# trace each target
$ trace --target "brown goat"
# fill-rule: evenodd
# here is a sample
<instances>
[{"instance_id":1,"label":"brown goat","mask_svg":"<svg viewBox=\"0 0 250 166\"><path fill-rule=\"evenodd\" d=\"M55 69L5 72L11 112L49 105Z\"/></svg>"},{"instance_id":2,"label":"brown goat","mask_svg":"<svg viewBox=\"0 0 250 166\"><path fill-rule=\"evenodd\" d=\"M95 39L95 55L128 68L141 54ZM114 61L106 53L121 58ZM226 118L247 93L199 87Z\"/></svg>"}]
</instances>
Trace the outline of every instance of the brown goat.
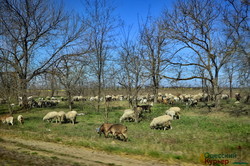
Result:
<instances>
[{"instance_id":1,"label":"brown goat","mask_svg":"<svg viewBox=\"0 0 250 166\"><path fill-rule=\"evenodd\" d=\"M112 137L120 138L121 140L121 136L123 136L123 140L126 141L127 141L128 138L126 132L127 134L127 127L121 124L114 124L108 129L107 133L109 134L110 133L114 136Z\"/></svg>"},{"instance_id":2,"label":"brown goat","mask_svg":"<svg viewBox=\"0 0 250 166\"><path fill-rule=\"evenodd\" d=\"M114 124L110 123L103 123L99 128L97 132L98 132L99 136L101 136L102 132L105 136L106 138L108 135L107 130L108 132L108 129Z\"/></svg>"}]
</instances>

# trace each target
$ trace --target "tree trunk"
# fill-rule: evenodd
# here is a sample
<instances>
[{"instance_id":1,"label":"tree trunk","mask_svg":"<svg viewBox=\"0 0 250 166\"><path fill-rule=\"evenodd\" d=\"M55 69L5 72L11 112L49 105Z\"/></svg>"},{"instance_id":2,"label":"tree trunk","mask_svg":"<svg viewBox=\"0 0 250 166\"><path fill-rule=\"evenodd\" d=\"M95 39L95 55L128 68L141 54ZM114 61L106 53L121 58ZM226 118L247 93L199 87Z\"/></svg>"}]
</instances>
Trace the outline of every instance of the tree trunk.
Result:
<instances>
[{"instance_id":1,"label":"tree trunk","mask_svg":"<svg viewBox=\"0 0 250 166\"><path fill-rule=\"evenodd\" d=\"M220 94L219 89L218 80L218 76L215 76L214 80L213 81L213 87L212 85L213 89L213 92L214 96L213 94L214 97L215 107L217 107L219 103L219 100L218 95Z\"/></svg>"},{"instance_id":2,"label":"tree trunk","mask_svg":"<svg viewBox=\"0 0 250 166\"><path fill-rule=\"evenodd\" d=\"M233 98L233 94L232 85L233 77L230 73L229 80L229 86L230 94L230 98Z\"/></svg>"},{"instance_id":3,"label":"tree trunk","mask_svg":"<svg viewBox=\"0 0 250 166\"><path fill-rule=\"evenodd\" d=\"M108 115L109 111L109 100L107 103L105 96L107 95L104 95L104 101L105 107L104 118L106 123L108 123L109 115L108 117L109 113Z\"/></svg>"},{"instance_id":4,"label":"tree trunk","mask_svg":"<svg viewBox=\"0 0 250 166\"><path fill-rule=\"evenodd\" d=\"M157 103L158 95L158 89L157 87L154 91L154 103Z\"/></svg>"},{"instance_id":5,"label":"tree trunk","mask_svg":"<svg viewBox=\"0 0 250 166\"><path fill-rule=\"evenodd\" d=\"M21 83L20 81L20 89L21 95L20 93L22 100L21 98L22 102L22 107L26 110L30 109L29 108L27 96L27 83L26 79L20 79Z\"/></svg>"},{"instance_id":6,"label":"tree trunk","mask_svg":"<svg viewBox=\"0 0 250 166\"><path fill-rule=\"evenodd\" d=\"M100 110L100 106L101 100L100 101L101 97L101 78L98 78L98 98L97 103L98 101L97 106L97 112L101 111Z\"/></svg>"},{"instance_id":7,"label":"tree trunk","mask_svg":"<svg viewBox=\"0 0 250 166\"><path fill-rule=\"evenodd\" d=\"M154 99L154 103L156 103L158 98L158 94L159 84L155 76L153 76L153 85L154 83L153 91Z\"/></svg>"},{"instance_id":8,"label":"tree trunk","mask_svg":"<svg viewBox=\"0 0 250 166\"><path fill-rule=\"evenodd\" d=\"M51 77L51 97L53 97L55 93L55 79L53 75Z\"/></svg>"},{"instance_id":9,"label":"tree trunk","mask_svg":"<svg viewBox=\"0 0 250 166\"><path fill-rule=\"evenodd\" d=\"M73 100L72 102L72 96L70 90L67 90L68 102L69 110L72 111L73 103L72 104Z\"/></svg>"}]
</instances>

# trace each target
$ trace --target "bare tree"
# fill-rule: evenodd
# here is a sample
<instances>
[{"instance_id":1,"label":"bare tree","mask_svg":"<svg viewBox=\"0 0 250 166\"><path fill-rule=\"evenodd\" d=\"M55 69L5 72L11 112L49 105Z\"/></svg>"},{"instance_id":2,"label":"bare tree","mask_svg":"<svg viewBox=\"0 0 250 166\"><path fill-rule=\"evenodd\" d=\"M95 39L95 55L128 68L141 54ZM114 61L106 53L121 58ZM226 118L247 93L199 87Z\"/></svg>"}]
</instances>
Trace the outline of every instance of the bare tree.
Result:
<instances>
[{"instance_id":1,"label":"bare tree","mask_svg":"<svg viewBox=\"0 0 250 166\"><path fill-rule=\"evenodd\" d=\"M144 49L144 53L142 56L145 67L148 72L147 71L147 76L152 78L151 79L153 84L153 88L154 102L157 102L159 85L160 85L161 77L162 72L166 69L169 63L164 59L167 59L166 55L167 51L166 49L167 41L162 20L158 19L154 21L151 17L148 17L148 18L145 24L141 25L143 27L140 31L141 44ZM169 60L171 58L169 57L168 57Z\"/></svg>"},{"instance_id":2,"label":"bare tree","mask_svg":"<svg viewBox=\"0 0 250 166\"><path fill-rule=\"evenodd\" d=\"M49 84L49 85L51 92L50 96L52 97L55 96L56 89L57 91L58 89L59 84L58 86L57 81L56 74L57 74L56 69L54 64L52 67L51 65L51 70L48 72L47 77Z\"/></svg>"},{"instance_id":3,"label":"bare tree","mask_svg":"<svg viewBox=\"0 0 250 166\"><path fill-rule=\"evenodd\" d=\"M83 76L84 74L84 70L83 70L86 64L82 63L82 61L77 60L78 56L73 55L64 55L60 60L56 68L57 68L56 72L61 84L62 84L66 92L66 93L68 100L69 109L72 110L73 103L72 100L73 93L76 88L78 83Z\"/></svg>"},{"instance_id":4,"label":"bare tree","mask_svg":"<svg viewBox=\"0 0 250 166\"><path fill-rule=\"evenodd\" d=\"M110 50L114 47L111 45L115 43L113 43L114 35L113 33L117 25L116 20L117 22L115 15L114 17L114 12L115 8L105 0L85 0L85 4L86 22L88 26L89 39L91 47L92 52L90 55L90 67L93 73L97 80L98 94L98 102L97 111L101 110L100 109L100 99L102 95L102 89L106 86L104 85L105 75L105 68L108 62L107 61L110 56Z\"/></svg>"},{"instance_id":5,"label":"bare tree","mask_svg":"<svg viewBox=\"0 0 250 166\"><path fill-rule=\"evenodd\" d=\"M120 63L119 61L120 68L118 76L119 83L122 87L126 89L127 93L127 97L130 107L135 108L138 104L138 96L147 79L147 78L142 75L145 75L144 70L144 68L143 59L141 58L144 51L142 47L140 47L139 43L132 41L129 34L124 33L124 38L121 44L119 52L120 58ZM138 113L136 113L137 117L136 118L136 123L139 120ZM134 110L137 111L137 109Z\"/></svg>"},{"instance_id":6,"label":"bare tree","mask_svg":"<svg viewBox=\"0 0 250 166\"><path fill-rule=\"evenodd\" d=\"M226 3L226 7L223 13L223 20L226 25L225 32L230 40L236 45L237 50L234 56L226 67L226 69L227 73L231 76L230 80L235 80L237 73L240 84L246 87L249 87L250 69L250 55L249 51L250 43L249 36L250 32L249 23L249 1L231 0L226 0L225 5ZM234 74L235 72L234 77L233 76L233 72ZM231 70L231 75L230 73Z\"/></svg>"},{"instance_id":7,"label":"bare tree","mask_svg":"<svg viewBox=\"0 0 250 166\"><path fill-rule=\"evenodd\" d=\"M202 76L195 73L190 73L193 75L183 78L182 73L178 73L176 80L187 80L196 78L206 80L210 83L211 87L211 94L214 100L217 101L218 96L221 92L219 86L219 78L221 71L222 67L229 62L232 56L236 51L236 47L234 42L224 33L224 30L227 25L223 23L221 10L224 9L222 5L223 4L213 0L179 0L174 6L174 10L171 12L165 12L165 20L164 24L167 35L167 37L178 42L179 44L179 48L175 53L175 55L179 55L177 63L176 58L170 62L174 65L177 65L181 67L197 67L202 69L206 73ZM170 78L165 75L164 78Z\"/></svg>"},{"instance_id":8,"label":"bare tree","mask_svg":"<svg viewBox=\"0 0 250 166\"><path fill-rule=\"evenodd\" d=\"M13 110L12 106L11 104L17 100L16 95L17 97L16 91L17 93L17 78L16 73L12 72L9 72L9 66L8 64L4 64L0 66L0 98L4 101L0 101L1 102L6 102L8 105L8 109L10 114L12 114Z\"/></svg>"},{"instance_id":9,"label":"bare tree","mask_svg":"<svg viewBox=\"0 0 250 166\"><path fill-rule=\"evenodd\" d=\"M60 52L74 44L81 34L82 27L79 23L74 21L76 19L70 17L65 13L63 11L62 5L54 4L50 1L46 0L22 0L18 1L14 0L0 0L0 20L1 24L0 49L0 62L9 64L12 71L17 73L19 83L20 95L23 101L24 107L28 109L27 94L28 83L36 76L44 72L53 65L60 56Z\"/></svg>"}]
</instances>

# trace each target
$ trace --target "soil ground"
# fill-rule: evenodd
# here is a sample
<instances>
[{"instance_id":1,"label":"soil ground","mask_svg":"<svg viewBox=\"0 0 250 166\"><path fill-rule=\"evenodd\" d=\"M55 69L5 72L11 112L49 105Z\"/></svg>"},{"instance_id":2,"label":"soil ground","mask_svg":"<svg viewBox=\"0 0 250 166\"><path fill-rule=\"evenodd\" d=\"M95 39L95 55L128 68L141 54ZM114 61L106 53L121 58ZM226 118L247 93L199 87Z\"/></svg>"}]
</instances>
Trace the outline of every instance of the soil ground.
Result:
<instances>
[{"instance_id":1,"label":"soil ground","mask_svg":"<svg viewBox=\"0 0 250 166\"><path fill-rule=\"evenodd\" d=\"M45 142L36 140L25 140L20 138L3 135L0 134L0 165L10 166L29 165L38 165L42 166L49 165L59 165L63 166L80 165L91 165L95 166L112 165L140 166L150 166L154 165L161 166L166 165L171 166L190 165L194 164L180 163L167 163L149 159L140 159L125 155L119 155L109 154L105 152L92 150L82 147L74 147L65 145L58 143Z\"/></svg>"}]
</instances>

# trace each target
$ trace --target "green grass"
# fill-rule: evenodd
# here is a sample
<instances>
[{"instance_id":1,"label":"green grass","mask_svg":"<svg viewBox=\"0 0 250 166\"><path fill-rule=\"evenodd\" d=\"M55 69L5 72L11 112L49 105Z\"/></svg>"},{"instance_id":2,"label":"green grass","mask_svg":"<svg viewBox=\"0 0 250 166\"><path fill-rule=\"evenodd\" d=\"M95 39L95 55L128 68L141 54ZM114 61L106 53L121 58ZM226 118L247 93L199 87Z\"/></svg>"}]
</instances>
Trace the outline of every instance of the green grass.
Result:
<instances>
[{"instance_id":1,"label":"green grass","mask_svg":"<svg viewBox=\"0 0 250 166\"><path fill-rule=\"evenodd\" d=\"M128 128L128 133L129 141L125 142L109 138L99 137L95 129L101 125L104 121L103 110L96 112L94 103L84 102L75 103L74 109L79 112L83 112L87 115L77 117L77 125L67 124L60 124L43 122L42 119L45 114L50 111L68 111L66 104L62 103L57 108L34 109L25 113L21 113L25 118L25 122L23 126L15 122L15 126L0 125L0 128L4 129L8 134L14 134L24 138L41 140L53 142L58 142L74 146L83 146L89 148L101 150L114 153L123 154L140 155L161 160L172 160L199 163L200 154L207 152L212 154L227 153L238 153L237 147L241 146L245 152L249 152L250 148L249 139L250 124L248 115L235 116L230 114L231 109L241 109L234 105L233 102L222 103L224 109L220 111L215 111L209 112L207 109L200 106L189 108L182 104L178 104L182 109L181 119L172 122L173 129L168 131L156 130L150 130L149 124L153 118L163 114L171 106L160 104L156 104L152 109L152 113L146 113L143 120L139 123L123 122ZM114 102L110 104L109 122L114 123L119 123L119 117L123 114L123 110L127 108L127 102ZM249 109L248 105L240 106Z\"/></svg>"}]
</instances>

